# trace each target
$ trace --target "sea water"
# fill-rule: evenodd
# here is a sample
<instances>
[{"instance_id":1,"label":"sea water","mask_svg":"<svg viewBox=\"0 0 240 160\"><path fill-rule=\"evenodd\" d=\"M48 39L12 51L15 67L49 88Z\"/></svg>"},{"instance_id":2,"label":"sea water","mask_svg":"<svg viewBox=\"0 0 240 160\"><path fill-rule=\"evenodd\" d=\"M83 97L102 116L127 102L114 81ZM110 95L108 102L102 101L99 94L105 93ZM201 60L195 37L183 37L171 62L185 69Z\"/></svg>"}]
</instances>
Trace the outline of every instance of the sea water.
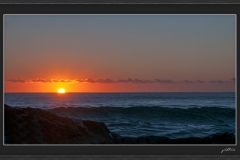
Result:
<instances>
[{"instance_id":1,"label":"sea water","mask_svg":"<svg viewBox=\"0 0 240 160\"><path fill-rule=\"evenodd\" d=\"M235 134L236 119L236 101L235 92L198 92L151 93L139 93L66 93L62 94L54 93L4 93L4 104L12 106L38 108L44 109L55 113L59 115L75 119L90 120L104 122L111 132L115 132L123 136L139 137L140 136L165 136L171 138L203 137L218 133L230 132Z\"/></svg>"}]
</instances>

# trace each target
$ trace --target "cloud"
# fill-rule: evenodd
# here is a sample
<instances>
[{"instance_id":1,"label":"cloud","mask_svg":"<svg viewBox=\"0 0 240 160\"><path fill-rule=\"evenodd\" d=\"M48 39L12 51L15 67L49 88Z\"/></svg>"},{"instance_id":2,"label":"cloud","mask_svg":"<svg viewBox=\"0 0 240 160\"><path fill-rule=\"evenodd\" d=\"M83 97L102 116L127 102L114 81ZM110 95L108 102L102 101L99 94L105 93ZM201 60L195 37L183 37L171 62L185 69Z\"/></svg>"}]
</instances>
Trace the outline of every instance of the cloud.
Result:
<instances>
[{"instance_id":1,"label":"cloud","mask_svg":"<svg viewBox=\"0 0 240 160\"><path fill-rule=\"evenodd\" d=\"M163 80L155 79L155 82L160 83L168 83L169 84L174 83L174 82L168 79L169 80Z\"/></svg>"},{"instance_id":2,"label":"cloud","mask_svg":"<svg viewBox=\"0 0 240 160\"><path fill-rule=\"evenodd\" d=\"M85 79L85 82L92 83L96 83L96 81L92 79Z\"/></svg>"},{"instance_id":3,"label":"cloud","mask_svg":"<svg viewBox=\"0 0 240 160\"><path fill-rule=\"evenodd\" d=\"M131 83L150 83L144 80L136 79L132 80L130 77L129 80L131 80Z\"/></svg>"},{"instance_id":4,"label":"cloud","mask_svg":"<svg viewBox=\"0 0 240 160\"><path fill-rule=\"evenodd\" d=\"M122 83L128 83L129 81L130 80L118 79L117 82Z\"/></svg>"},{"instance_id":5,"label":"cloud","mask_svg":"<svg viewBox=\"0 0 240 160\"><path fill-rule=\"evenodd\" d=\"M49 83L54 83L52 82L56 83L60 83L58 82L64 83L68 83L73 81L71 80L65 79L67 80L63 79L59 79L61 80L53 79L49 80L45 79L37 78L36 79L32 79L26 82L31 82L32 83L36 82Z\"/></svg>"},{"instance_id":6,"label":"cloud","mask_svg":"<svg viewBox=\"0 0 240 160\"><path fill-rule=\"evenodd\" d=\"M201 80L197 80L198 83L205 83L205 82Z\"/></svg>"},{"instance_id":7,"label":"cloud","mask_svg":"<svg viewBox=\"0 0 240 160\"><path fill-rule=\"evenodd\" d=\"M27 82L40 82L44 83L51 82L51 80L47 80L39 78L35 78L37 79L32 79L29 81Z\"/></svg>"},{"instance_id":8,"label":"cloud","mask_svg":"<svg viewBox=\"0 0 240 160\"><path fill-rule=\"evenodd\" d=\"M25 83L26 81L19 79L8 79L10 80L6 80L8 81L16 83Z\"/></svg>"},{"instance_id":9,"label":"cloud","mask_svg":"<svg viewBox=\"0 0 240 160\"><path fill-rule=\"evenodd\" d=\"M86 83L113 83L114 81L110 79L97 79L97 80L86 78L88 79L77 79L75 80L81 83L85 82Z\"/></svg>"},{"instance_id":10,"label":"cloud","mask_svg":"<svg viewBox=\"0 0 240 160\"><path fill-rule=\"evenodd\" d=\"M16 83L70 83L74 82L83 83L98 83L103 84L103 83L107 84L114 83L124 83L143 84L150 84L154 83L165 84L173 84L182 83L189 84L202 83L200 84L207 83L216 83L220 84L227 83L233 83L235 82L235 78L232 78L231 81L216 80L208 81L198 80L194 81L190 80L178 81L173 81L169 79L165 80L157 79L152 80L138 79L134 79L130 78L126 79L119 79L115 80L107 78L105 79L88 79L90 78L82 79L47 79L37 78L35 79L26 80L16 79L10 79L6 81L8 81Z\"/></svg>"},{"instance_id":11,"label":"cloud","mask_svg":"<svg viewBox=\"0 0 240 160\"><path fill-rule=\"evenodd\" d=\"M76 79L75 81L82 83L84 82L89 83L135 83L139 84L144 83L173 83L173 81L169 80L161 80L157 79L155 80L151 80L135 79L130 79L132 78L124 79L113 80L111 79L99 79L93 80L95 79L90 79L86 78L88 79Z\"/></svg>"},{"instance_id":12,"label":"cloud","mask_svg":"<svg viewBox=\"0 0 240 160\"><path fill-rule=\"evenodd\" d=\"M60 81L58 80L54 79L50 81L53 82L58 83Z\"/></svg>"},{"instance_id":13,"label":"cloud","mask_svg":"<svg viewBox=\"0 0 240 160\"><path fill-rule=\"evenodd\" d=\"M118 79L117 82L122 83L127 83L132 82L134 81L130 78L129 78L125 80L123 79Z\"/></svg>"},{"instance_id":14,"label":"cloud","mask_svg":"<svg viewBox=\"0 0 240 160\"><path fill-rule=\"evenodd\" d=\"M181 81L187 84L192 84L197 83L195 81L185 80L183 81Z\"/></svg>"},{"instance_id":15,"label":"cloud","mask_svg":"<svg viewBox=\"0 0 240 160\"><path fill-rule=\"evenodd\" d=\"M157 79L153 80L148 80L134 79L129 78L125 80L123 79L118 79L117 82L120 83L175 83L173 81L169 80L161 80Z\"/></svg>"},{"instance_id":16,"label":"cloud","mask_svg":"<svg viewBox=\"0 0 240 160\"><path fill-rule=\"evenodd\" d=\"M221 80L215 80L213 81L209 81L209 83L216 83L223 84L225 82Z\"/></svg>"},{"instance_id":17,"label":"cloud","mask_svg":"<svg viewBox=\"0 0 240 160\"><path fill-rule=\"evenodd\" d=\"M61 79L60 82L65 83L69 83L73 81L68 79L67 80Z\"/></svg>"}]
</instances>

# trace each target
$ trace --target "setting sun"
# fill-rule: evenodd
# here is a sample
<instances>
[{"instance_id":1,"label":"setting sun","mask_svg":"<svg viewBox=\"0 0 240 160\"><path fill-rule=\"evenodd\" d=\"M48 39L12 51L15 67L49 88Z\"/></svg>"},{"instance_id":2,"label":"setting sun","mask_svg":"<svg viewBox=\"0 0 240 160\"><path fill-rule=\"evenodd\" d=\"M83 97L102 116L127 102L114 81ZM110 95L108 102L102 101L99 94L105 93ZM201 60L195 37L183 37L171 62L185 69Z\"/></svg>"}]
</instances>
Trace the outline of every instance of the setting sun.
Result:
<instances>
[{"instance_id":1,"label":"setting sun","mask_svg":"<svg viewBox=\"0 0 240 160\"><path fill-rule=\"evenodd\" d=\"M65 90L62 88L61 87L58 91L58 93L65 93Z\"/></svg>"}]
</instances>

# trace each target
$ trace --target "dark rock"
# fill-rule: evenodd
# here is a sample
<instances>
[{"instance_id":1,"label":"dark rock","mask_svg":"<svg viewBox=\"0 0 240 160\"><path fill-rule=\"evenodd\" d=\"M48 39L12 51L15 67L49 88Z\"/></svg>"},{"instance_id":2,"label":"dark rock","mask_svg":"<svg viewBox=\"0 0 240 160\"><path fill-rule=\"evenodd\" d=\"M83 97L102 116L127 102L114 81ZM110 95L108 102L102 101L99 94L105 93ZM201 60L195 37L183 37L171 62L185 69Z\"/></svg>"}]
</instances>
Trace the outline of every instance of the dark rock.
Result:
<instances>
[{"instance_id":1,"label":"dark rock","mask_svg":"<svg viewBox=\"0 0 240 160\"><path fill-rule=\"evenodd\" d=\"M116 133L110 132L105 123L86 120L80 120L72 119L65 117L59 116L55 114L41 109L31 108L9 107L11 106L4 105L5 109L4 108L5 125L4 134L5 144L235 144L235 135L232 133L220 133L201 138L197 137L184 138L174 139L170 139L166 137L156 136L130 137L124 137Z\"/></svg>"},{"instance_id":2,"label":"dark rock","mask_svg":"<svg viewBox=\"0 0 240 160\"><path fill-rule=\"evenodd\" d=\"M121 135L117 133L113 132L110 132L111 137L114 139L121 138Z\"/></svg>"},{"instance_id":3,"label":"dark rock","mask_svg":"<svg viewBox=\"0 0 240 160\"><path fill-rule=\"evenodd\" d=\"M29 108L12 107L5 105L5 127L4 132L5 140L5 144L67 144L77 144L81 143L90 144L113 143L113 140L109 134L110 133L105 124L101 122L85 121L82 122L65 117L58 116L54 114L41 109Z\"/></svg>"}]
</instances>

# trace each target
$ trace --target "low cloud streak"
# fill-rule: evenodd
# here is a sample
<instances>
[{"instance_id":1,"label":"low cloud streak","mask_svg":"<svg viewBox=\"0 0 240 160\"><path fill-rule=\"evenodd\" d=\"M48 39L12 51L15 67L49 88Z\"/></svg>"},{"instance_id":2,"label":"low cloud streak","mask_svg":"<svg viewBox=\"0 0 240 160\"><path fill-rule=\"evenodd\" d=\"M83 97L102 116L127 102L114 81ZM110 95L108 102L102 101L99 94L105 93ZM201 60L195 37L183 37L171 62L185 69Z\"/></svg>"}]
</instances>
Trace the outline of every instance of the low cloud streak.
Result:
<instances>
[{"instance_id":1,"label":"low cloud streak","mask_svg":"<svg viewBox=\"0 0 240 160\"><path fill-rule=\"evenodd\" d=\"M88 83L97 84L95 83L103 84L124 83L143 84L153 84L151 83L160 84L203 84L207 83L218 84L231 83L235 83L235 78L230 79L229 81L217 80L205 81L201 80L191 81L193 80L174 81L173 81L169 79L165 80L159 79L150 80L140 79L134 79L130 78L126 79L119 79L115 80L107 78L105 79L92 79L88 78L84 79L47 79L37 78L35 79L26 80L18 79L11 79L7 80L7 81L15 83Z\"/></svg>"},{"instance_id":2,"label":"low cloud streak","mask_svg":"<svg viewBox=\"0 0 240 160\"><path fill-rule=\"evenodd\" d=\"M8 79L10 80L6 80L14 83L25 83L26 81L19 79Z\"/></svg>"}]
</instances>

